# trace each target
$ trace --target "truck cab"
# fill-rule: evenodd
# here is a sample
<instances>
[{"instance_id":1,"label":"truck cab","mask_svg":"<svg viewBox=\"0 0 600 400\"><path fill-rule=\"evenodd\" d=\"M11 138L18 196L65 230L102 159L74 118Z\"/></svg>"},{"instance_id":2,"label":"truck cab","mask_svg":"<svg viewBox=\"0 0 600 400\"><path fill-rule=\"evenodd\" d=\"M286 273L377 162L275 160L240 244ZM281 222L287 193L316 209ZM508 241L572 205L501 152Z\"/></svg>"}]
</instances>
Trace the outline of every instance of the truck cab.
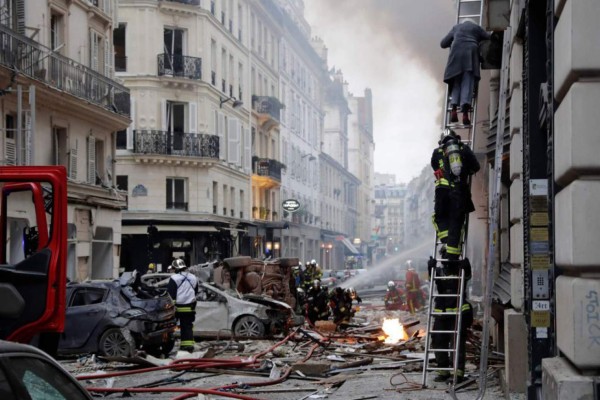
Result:
<instances>
[{"instance_id":1,"label":"truck cab","mask_svg":"<svg viewBox=\"0 0 600 400\"><path fill-rule=\"evenodd\" d=\"M67 198L66 169L61 166L2 166L0 170L0 339L17 342L35 344L51 354L55 353L60 331L64 329L66 304Z\"/></svg>"}]
</instances>

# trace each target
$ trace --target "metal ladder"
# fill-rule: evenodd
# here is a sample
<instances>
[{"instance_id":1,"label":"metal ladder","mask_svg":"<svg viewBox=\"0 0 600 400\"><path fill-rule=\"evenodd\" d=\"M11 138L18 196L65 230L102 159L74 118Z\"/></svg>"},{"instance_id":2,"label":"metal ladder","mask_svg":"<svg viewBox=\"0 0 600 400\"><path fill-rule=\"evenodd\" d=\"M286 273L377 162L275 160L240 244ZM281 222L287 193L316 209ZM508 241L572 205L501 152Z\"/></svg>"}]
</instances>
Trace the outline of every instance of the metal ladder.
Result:
<instances>
[{"instance_id":1,"label":"metal ladder","mask_svg":"<svg viewBox=\"0 0 600 400\"><path fill-rule=\"evenodd\" d=\"M460 270L460 274L456 276L437 276L436 271L439 263L444 263L449 260L439 258L439 247L442 243L438 238L436 233L434 244L434 254L436 265L431 274L429 292L429 302L422 382L423 387L427 387L427 375L429 371L451 371L453 378L450 394L454 397L454 387L456 383L456 374L458 367L458 352L461 339L460 327L462 323L462 308L465 298L466 283L463 269ZM475 95L472 102L470 113L470 126L459 123L450 123L450 114L452 110L450 94L446 87L446 100L444 106L443 129L451 128L461 134L465 129L468 133L467 140L460 140L473 149L476 130L477 100L477 87L475 87ZM459 0L456 24L460 23L467 19L473 19L477 24L481 24L481 18L483 10L483 0ZM445 351L453 354L453 360L452 367L446 368L429 366L429 358L430 352ZM454 316L455 329L451 331L432 331L432 323L434 316ZM452 297L457 299L456 312L437 312L433 309L435 298ZM437 349L431 347L431 334L452 334L454 346L450 349ZM458 293L448 294L437 294L436 282L441 279L458 279ZM469 217L467 213L464 224L460 261L466 253ZM469 177L468 184L470 188L471 181Z\"/></svg>"}]
</instances>

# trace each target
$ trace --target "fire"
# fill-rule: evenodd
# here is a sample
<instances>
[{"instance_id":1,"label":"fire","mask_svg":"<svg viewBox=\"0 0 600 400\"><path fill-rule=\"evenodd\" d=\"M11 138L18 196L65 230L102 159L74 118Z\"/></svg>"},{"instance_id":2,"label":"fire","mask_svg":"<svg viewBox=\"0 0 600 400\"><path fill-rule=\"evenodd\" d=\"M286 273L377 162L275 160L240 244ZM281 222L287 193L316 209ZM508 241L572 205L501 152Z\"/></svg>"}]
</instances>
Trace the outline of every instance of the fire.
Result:
<instances>
[{"instance_id":1,"label":"fire","mask_svg":"<svg viewBox=\"0 0 600 400\"><path fill-rule=\"evenodd\" d=\"M385 318L383 324L382 329L387 336L384 343L393 344L397 343L401 340L408 340L408 335L402 324L400 323L398 318L392 319Z\"/></svg>"}]
</instances>

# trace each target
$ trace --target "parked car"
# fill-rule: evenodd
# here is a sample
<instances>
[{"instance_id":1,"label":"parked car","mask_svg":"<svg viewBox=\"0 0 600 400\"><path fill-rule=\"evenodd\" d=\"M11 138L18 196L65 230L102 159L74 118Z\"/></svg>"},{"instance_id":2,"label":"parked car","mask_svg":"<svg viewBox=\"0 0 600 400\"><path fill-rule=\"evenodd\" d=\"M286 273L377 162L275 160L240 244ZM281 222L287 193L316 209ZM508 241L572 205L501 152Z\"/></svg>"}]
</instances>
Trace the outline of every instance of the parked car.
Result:
<instances>
[{"instance_id":1,"label":"parked car","mask_svg":"<svg viewBox=\"0 0 600 400\"><path fill-rule=\"evenodd\" d=\"M97 353L104 356L129 356L136 349L141 347L150 354L168 354L174 346L173 333L176 327L176 323L174 302L167 293L148 288L135 282L135 274L125 273L120 280L108 281L91 281L83 283L69 283L67 287L67 307L65 325L65 330L59 341L59 354L86 353Z\"/></svg>"},{"instance_id":2,"label":"parked car","mask_svg":"<svg viewBox=\"0 0 600 400\"><path fill-rule=\"evenodd\" d=\"M332 288L336 286L337 280L335 276L335 271L329 270L324 270L323 272L322 270L321 285L323 287Z\"/></svg>"},{"instance_id":3,"label":"parked car","mask_svg":"<svg viewBox=\"0 0 600 400\"><path fill-rule=\"evenodd\" d=\"M4 341L0 341L0 394L2 399L58 399L81 400L91 400L92 396L65 370L54 360L44 352L31 346L27 345Z\"/></svg>"},{"instance_id":4,"label":"parked car","mask_svg":"<svg viewBox=\"0 0 600 400\"><path fill-rule=\"evenodd\" d=\"M197 297L196 316L194 327L194 334L198 336L227 335L254 337L267 336L286 331L291 327L300 325L304 322L304 318L295 314L291 307L286 303L272 299L263 295L246 294L242 295L233 290L227 290L220 288L215 284L205 283L200 283Z\"/></svg>"}]
</instances>

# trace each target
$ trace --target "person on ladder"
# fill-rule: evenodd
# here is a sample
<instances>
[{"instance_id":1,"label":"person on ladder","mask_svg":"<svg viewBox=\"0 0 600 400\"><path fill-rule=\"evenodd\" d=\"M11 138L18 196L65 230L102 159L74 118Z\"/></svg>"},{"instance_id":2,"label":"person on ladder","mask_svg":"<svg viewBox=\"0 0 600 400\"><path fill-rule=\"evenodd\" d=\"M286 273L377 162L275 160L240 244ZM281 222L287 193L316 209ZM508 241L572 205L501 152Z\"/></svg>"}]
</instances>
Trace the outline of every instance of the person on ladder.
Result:
<instances>
[{"instance_id":1,"label":"person on ladder","mask_svg":"<svg viewBox=\"0 0 600 400\"><path fill-rule=\"evenodd\" d=\"M432 277L432 270L436 269L436 278L435 282L438 293L443 295L454 294L458 297L435 297L434 312L444 312L453 313L457 315L437 315L434 320L433 331L457 331L459 299L460 288L458 279L444 279L442 277L459 276L462 268L464 272L464 281L462 291L463 298L461 311L460 342L457 351L456 384L464 381L465 369L467 329L473 324L473 310L471 305L466 299L466 283L471 277L471 266L468 258L454 263L442 262L440 266L432 257L428 263L429 276ZM437 349L451 349L456 348L454 334L450 333L432 333L432 348ZM438 368L452 368L454 352L437 350L434 355ZM448 370L440 370L433 381L437 382L453 381L453 377Z\"/></svg>"},{"instance_id":2,"label":"person on ladder","mask_svg":"<svg viewBox=\"0 0 600 400\"><path fill-rule=\"evenodd\" d=\"M480 170L480 164L469 146L461 142L461 138L452 129L447 134L442 136L439 147L434 149L431 160L431 166L434 171L435 181L433 224L439 241L445 245L447 252L448 260L458 260L461 256L463 232L466 215L475 210L471 195L468 178Z\"/></svg>"},{"instance_id":3,"label":"person on ladder","mask_svg":"<svg viewBox=\"0 0 600 400\"><path fill-rule=\"evenodd\" d=\"M451 97L451 115L450 122L454 123L458 122L458 114L457 109L460 104L461 108L463 125L468 126L472 123L469 118L475 84L480 78L480 60L479 45L481 41L490 39L491 35L478 25L472 20L467 18L461 23L455 25L445 37L441 41L441 48L450 48L449 55L444 75L444 82L448 84L448 91Z\"/></svg>"},{"instance_id":4,"label":"person on ladder","mask_svg":"<svg viewBox=\"0 0 600 400\"><path fill-rule=\"evenodd\" d=\"M172 264L175 273L171 275L167 286L167 290L169 294L175 302L176 306L176 315L179 320L181 337L180 350L192 353L195 345L193 333L193 324L195 319L196 297L198 290L198 281L195 275L187 271L187 267L184 261L180 259L175 259Z\"/></svg>"}]
</instances>

